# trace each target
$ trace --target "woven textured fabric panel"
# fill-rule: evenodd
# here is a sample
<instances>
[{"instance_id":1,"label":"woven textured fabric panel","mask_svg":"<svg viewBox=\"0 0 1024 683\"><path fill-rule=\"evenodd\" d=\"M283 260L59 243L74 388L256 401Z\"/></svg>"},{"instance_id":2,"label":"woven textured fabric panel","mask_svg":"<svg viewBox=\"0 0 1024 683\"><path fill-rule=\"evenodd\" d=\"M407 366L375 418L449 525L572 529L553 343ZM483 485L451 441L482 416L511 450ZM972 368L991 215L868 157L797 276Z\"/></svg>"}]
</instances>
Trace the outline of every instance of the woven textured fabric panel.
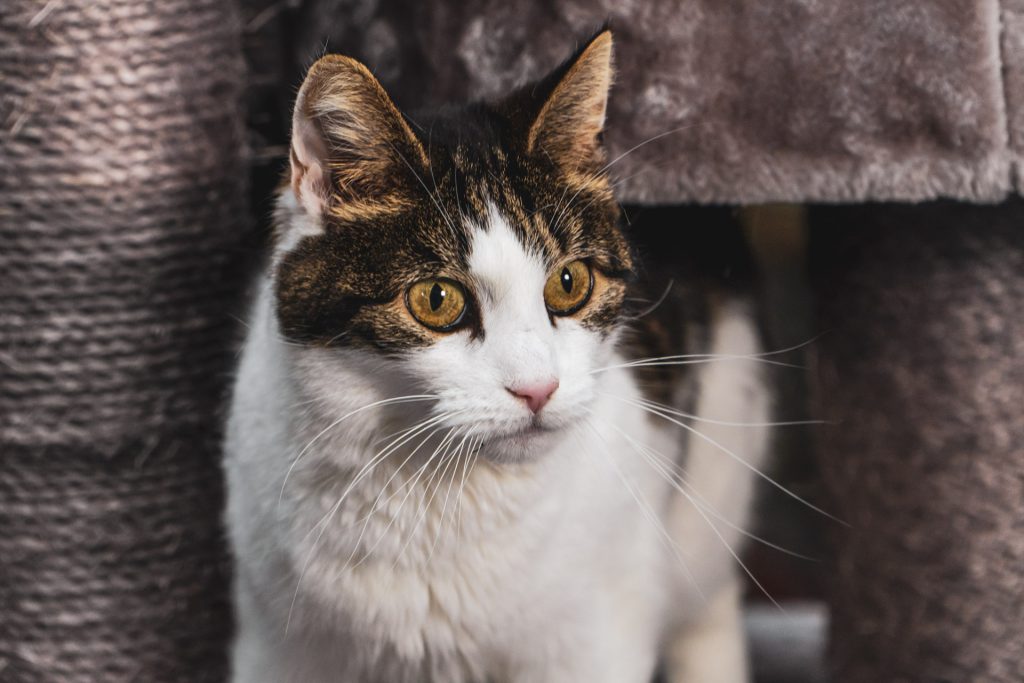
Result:
<instances>
[{"instance_id":1,"label":"woven textured fabric panel","mask_svg":"<svg viewBox=\"0 0 1024 683\"><path fill-rule=\"evenodd\" d=\"M0 645L0 680L16 683L150 681L214 682L224 680L229 616L223 533L218 523L223 500L220 475L215 466L219 453L218 440L203 437L127 446L112 459L98 463L80 451L55 448L40 450L6 446L0 476Z\"/></svg>"},{"instance_id":2,"label":"woven textured fabric panel","mask_svg":"<svg viewBox=\"0 0 1024 683\"><path fill-rule=\"evenodd\" d=\"M245 195L247 168L243 145L241 28L236 5L226 0L168 0L153 4L128 0L0 1L0 490L0 680L14 682L223 681L230 619L221 522L220 415L229 380L244 255L249 220Z\"/></svg>"},{"instance_id":3,"label":"woven textured fabric panel","mask_svg":"<svg viewBox=\"0 0 1024 683\"><path fill-rule=\"evenodd\" d=\"M836 683L971 681L1018 683L1024 679L1024 642L1021 619L1024 609L1024 421L1020 420L1024 397L1024 204L1018 202L987 208L942 203L920 207L878 206L815 209L809 214L820 248L813 251L822 312L818 392L825 416L836 424L821 429L820 463L828 494L822 500L851 527L839 530L838 557L833 571L832 654Z\"/></svg>"},{"instance_id":4,"label":"woven textured fabric panel","mask_svg":"<svg viewBox=\"0 0 1024 683\"><path fill-rule=\"evenodd\" d=\"M240 100L244 80L239 23L232 3L219 0L174 0L153 4L121 0L49 2L10 0L0 5L0 98L0 426L0 443L30 445L86 445L97 451L115 450L124 439L141 439L152 433L209 424L222 396L230 357L227 340L235 326L228 307L239 287L236 265L246 222Z\"/></svg>"}]
</instances>

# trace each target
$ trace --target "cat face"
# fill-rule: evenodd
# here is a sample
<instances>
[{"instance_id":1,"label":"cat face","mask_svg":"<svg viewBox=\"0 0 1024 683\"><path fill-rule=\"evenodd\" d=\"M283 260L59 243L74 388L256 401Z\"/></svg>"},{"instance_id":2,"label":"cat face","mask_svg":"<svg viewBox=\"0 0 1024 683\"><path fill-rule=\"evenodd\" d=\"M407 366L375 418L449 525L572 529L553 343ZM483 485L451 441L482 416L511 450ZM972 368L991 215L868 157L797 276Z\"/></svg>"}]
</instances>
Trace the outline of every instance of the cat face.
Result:
<instances>
[{"instance_id":1,"label":"cat face","mask_svg":"<svg viewBox=\"0 0 1024 683\"><path fill-rule=\"evenodd\" d=\"M285 338L311 348L336 347L376 356L390 383L437 396L435 412L448 414L444 424L490 444L483 452L500 459L525 458L584 415L614 344L627 279L632 267L628 246L617 225L618 210L606 177L600 139L611 72L611 37L605 31L550 76L498 102L411 120L402 116L364 66L346 58L326 57L313 67L298 97L293 133L291 182L279 212L279 249L275 267L277 315Z\"/></svg>"}]
</instances>

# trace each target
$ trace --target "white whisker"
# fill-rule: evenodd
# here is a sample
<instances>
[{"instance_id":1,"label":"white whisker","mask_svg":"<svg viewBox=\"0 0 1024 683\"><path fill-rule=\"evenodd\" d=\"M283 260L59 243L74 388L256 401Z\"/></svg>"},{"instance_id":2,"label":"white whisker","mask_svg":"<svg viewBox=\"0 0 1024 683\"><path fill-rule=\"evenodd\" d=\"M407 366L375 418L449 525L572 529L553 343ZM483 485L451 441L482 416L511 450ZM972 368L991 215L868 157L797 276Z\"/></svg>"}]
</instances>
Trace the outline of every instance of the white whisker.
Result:
<instances>
[{"instance_id":1,"label":"white whisker","mask_svg":"<svg viewBox=\"0 0 1024 683\"><path fill-rule=\"evenodd\" d=\"M448 459L440 476L438 485L435 488L435 492L442 484L448 473L450 465L454 462L455 466L448 487L440 515L437 524L437 529L435 533L435 538L427 557L427 563L431 559L436 548L441 535L444 520L453 486L457 475L455 474L458 470L463 454L463 447L470 435L466 434L453 454ZM433 496L432 496L429 505L433 502Z\"/></svg>"},{"instance_id":2,"label":"white whisker","mask_svg":"<svg viewBox=\"0 0 1024 683\"><path fill-rule=\"evenodd\" d=\"M771 351L752 354L722 354L696 353L636 359L617 364L591 370L590 374L621 368L678 364L682 365L696 363L710 362L718 360L750 360L785 367L805 369L799 365L766 360L771 357L788 353L798 350L812 344L823 335L819 334L805 341L795 345ZM685 361L679 363L674 361Z\"/></svg>"},{"instance_id":3,"label":"white whisker","mask_svg":"<svg viewBox=\"0 0 1024 683\"><path fill-rule=\"evenodd\" d=\"M445 419L449 418L451 414L446 413L429 418L401 432L399 436L379 451L362 467L357 475L347 486L333 507L307 534L311 533L326 522L340 506L347 496L364 477L369 475L370 471L399 448L417 436ZM418 445L402 464L409 460L419 447ZM429 439L433 432L423 439Z\"/></svg>"},{"instance_id":4,"label":"white whisker","mask_svg":"<svg viewBox=\"0 0 1024 683\"><path fill-rule=\"evenodd\" d=\"M456 431L457 427L451 427L430 455L411 477L401 484L398 489L386 498L384 502L388 503L403 490L408 489L400 502L397 510L391 515L385 527L372 546L365 551L362 557L352 568L358 567L367 559L383 540L400 515L406 503L415 490L418 483L430 464L443 448L446 452ZM358 544L354 547L346 564L347 567L358 550ZM368 514L364 526L364 531L377 504L376 499L374 506ZM387 483L378 498L382 495L388 484ZM362 531L359 538L361 542ZM389 481L394 478L394 473Z\"/></svg>"},{"instance_id":5,"label":"white whisker","mask_svg":"<svg viewBox=\"0 0 1024 683\"><path fill-rule=\"evenodd\" d=\"M566 185L563 190L563 192L556 203L552 213L557 215L561 215L560 208L565 197L569 189L569 185ZM558 224L558 219L550 221L552 233L556 232L556 228Z\"/></svg>"},{"instance_id":6,"label":"white whisker","mask_svg":"<svg viewBox=\"0 0 1024 683\"><path fill-rule=\"evenodd\" d=\"M674 284L674 279L670 279L665 289L658 299L655 302L642 312L632 317L625 319L628 321L634 321L639 320L654 312L667 298Z\"/></svg>"},{"instance_id":7,"label":"white whisker","mask_svg":"<svg viewBox=\"0 0 1024 683\"><path fill-rule=\"evenodd\" d=\"M600 174L607 170L632 153L649 144L670 135L700 126L705 124L699 122L684 126L678 127L651 137L642 141L619 155L609 162L597 172Z\"/></svg>"},{"instance_id":8,"label":"white whisker","mask_svg":"<svg viewBox=\"0 0 1024 683\"><path fill-rule=\"evenodd\" d=\"M609 423L618 432L631 443L636 451L653 469L670 483L693 507L720 541L731 556L757 587L780 611L786 612L764 587L741 559L711 520L689 494L677 485L673 477L667 475L666 470L644 452L645 448L620 429L613 424Z\"/></svg>"},{"instance_id":9,"label":"white whisker","mask_svg":"<svg viewBox=\"0 0 1024 683\"><path fill-rule=\"evenodd\" d=\"M436 395L422 394L388 398L376 401L349 412L332 422L308 442L291 463L282 482L281 488L279 492L278 504L280 505L285 487L290 476L300 459L308 450L315 443L328 432L345 420L355 415L371 408L400 403L430 400L438 398Z\"/></svg>"},{"instance_id":10,"label":"white whisker","mask_svg":"<svg viewBox=\"0 0 1024 683\"><path fill-rule=\"evenodd\" d=\"M453 232L457 232L456 226L439 202L437 198L433 195L427 185L407 159L392 145L390 145L392 149L406 165L423 188L429 198L438 210L445 221Z\"/></svg>"},{"instance_id":11,"label":"white whisker","mask_svg":"<svg viewBox=\"0 0 1024 683\"><path fill-rule=\"evenodd\" d=\"M637 399L645 405L675 416L699 422L722 426L745 428L764 428L818 425L827 424L821 420L804 420L761 422L742 422L713 419L677 410L664 404L648 399ZM615 400L625 400L618 396L605 392L595 392L599 394Z\"/></svg>"},{"instance_id":12,"label":"white whisker","mask_svg":"<svg viewBox=\"0 0 1024 683\"><path fill-rule=\"evenodd\" d=\"M659 410L630 399L618 398L622 401L639 408L676 425L710 444L753 473L787 495L809 508L844 526L849 526L849 524L820 508L816 506L776 481L720 443L691 426L686 424Z\"/></svg>"},{"instance_id":13,"label":"white whisker","mask_svg":"<svg viewBox=\"0 0 1024 683\"><path fill-rule=\"evenodd\" d=\"M463 468L462 479L456 501L457 511L456 540L461 539L462 521L462 499L465 486L468 479L471 475L479 456L479 448L482 442L482 438L478 437L470 450L467 458L468 468L464 464Z\"/></svg>"},{"instance_id":14,"label":"white whisker","mask_svg":"<svg viewBox=\"0 0 1024 683\"><path fill-rule=\"evenodd\" d=\"M735 561L756 586L780 611L785 612L781 606L760 582L753 573L746 565L704 511L700 505L697 505L693 498L683 491L681 487L675 486L676 490L682 494L693 506L694 510L699 514ZM649 464L655 465L649 458L645 458ZM638 448L637 452L644 456L643 451ZM656 466L655 471L659 471Z\"/></svg>"},{"instance_id":15,"label":"white whisker","mask_svg":"<svg viewBox=\"0 0 1024 683\"><path fill-rule=\"evenodd\" d=\"M595 374L621 368L641 368L696 365L725 361L748 361L768 365L799 369L805 369L799 365L763 358L756 355L714 354L688 354L686 355L645 358L602 367L591 370L588 374Z\"/></svg>"},{"instance_id":16,"label":"white whisker","mask_svg":"<svg viewBox=\"0 0 1024 683\"><path fill-rule=\"evenodd\" d=\"M355 565L350 564L358 552L374 512L381 501L381 498L394 478L419 450L440 428L431 431L413 450L395 470L381 489L374 501L369 512L355 523L363 522L363 525L350 553L343 566L354 569L362 564L385 537L398 515L393 516L372 547L367 550ZM421 473L426 469L433 457L452 435L456 428L452 427L448 431L427 461L416 472ZM395 492L383 501L387 503L410 483L406 481ZM410 486L408 492L399 505L399 512L404 506L405 502L414 490L414 486Z\"/></svg>"},{"instance_id":17,"label":"white whisker","mask_svg":"<svg viewBox=\"0 0 1024 683\"><path fill-rule=\"evenodd\" d=\"M346 567L351 561L361 544L363 538L375 511L380 504L392 481L413 458L423 445L444 427L436 427L427 434L395 469L381 488L370 507L369 511L353 524L363 524L360 533L353 545L353 550L346 562ZM383 501L384 505L388 503L405 488L408 482L404 482ZM449 428L449 435L455 428Z\"/></svg>"},{"instance_id":18,"label":"white whisker","mask_svg":"<svg viewBox=\"0 0 1024 683\"><path fill-rule=\"evenodd\" d=\"M643 498L642 493L636 492L626 479L620 468L615 464L614 459L604 446L603 437L598 429L588 418L594 413L588 410L588 417L584 422L596 435L605 457L626 489L637 504L642 514L655 529L679 562L681 567L690 580L697 592L705 602L707 598L697 582L695 577L682 556L682 551L664 528L660 520Z\"/></svg>"},{"instance_id":19,"label":"white whisker","mask_svg":"<svg viewBox=\"0 0 1024 683\"><path fill-rule=\"evenodd\" d=\"M454 441L452 438L445 447L444 451L440 456L440 465L431 472L424 485L424 491L422 509L417 517L409 534L396 556L392 564L392 569L397 566L406 549L415 536L436 495L438 486L434 486L428 499L426 495L426 491L446 461L449 455L449 449ZM432 455L421 469L410 489L410 494L436 455ZM404 498L391 521L399 517L404 506ZM364 560L372 551L372 547L364 557ZM387 530L386 528L381 538Z\"/></svg>"},{"instance_id":20,"label":"white whisker","mask_svg":"<svg viewBox=\"0 0 1024 683\"><path fill-rule=\"evenodd\" d=\"M361 480L392 452L437 422L450 417L450 414L442 414L428 419L415 426L418 431L406 435L397 443L393 442L380 451L364 465L354 479L349 483L338 500L329 511L306 535L303 540L319 527L319 531L308 551L298 578L286 621L285 631L287 635L300 586L325 530L348 495Z\"/></svg>"},{"instance_id":21,"label":"white whisker","mask_svg":"<svg viewBox=\"0 0 1024 683\"><path fill-rule=\"evenodd\" d=\"M641 456L649 455L648 461L656 472L664 476L669 484L689 501L692 505L699 505L710 514L731 529L754 541L788 555L801 559L813 562L818 562L815 558L809 557L783 547L748 531L733 523L718 512L697 490L693 485L688 482L680 466L665 455L648 445L640 443L616 425L610 424L610 426L631 443ZM681 487L685 487L687 491L683 491Z\"/></svg>"}]
</instances>

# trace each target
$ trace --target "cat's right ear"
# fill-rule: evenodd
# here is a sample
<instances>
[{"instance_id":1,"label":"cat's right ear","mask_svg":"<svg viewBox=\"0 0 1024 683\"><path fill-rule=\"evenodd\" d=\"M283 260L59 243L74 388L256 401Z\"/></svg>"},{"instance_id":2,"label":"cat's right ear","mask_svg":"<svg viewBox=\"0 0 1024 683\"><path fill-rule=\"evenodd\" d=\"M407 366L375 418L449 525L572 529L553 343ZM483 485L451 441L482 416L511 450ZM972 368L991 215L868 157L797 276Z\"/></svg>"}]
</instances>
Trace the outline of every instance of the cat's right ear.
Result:
<instances>
[{"instance_id":1,"label":"cat's right ear","mask_svg":"<svg viewBox=\"0 0 1024 683\"><path fill-rule=\"evenodd\" d=\"M294 109L290 155L291 187L299 203L310 216L318 218L339 204L380 201L403 186L409 174L426 167L428 157L405 119L377 80L364 65L353 59L338 55L328 55L317 61L310 69L299 91Z\"/></svg>"}]
</instances>

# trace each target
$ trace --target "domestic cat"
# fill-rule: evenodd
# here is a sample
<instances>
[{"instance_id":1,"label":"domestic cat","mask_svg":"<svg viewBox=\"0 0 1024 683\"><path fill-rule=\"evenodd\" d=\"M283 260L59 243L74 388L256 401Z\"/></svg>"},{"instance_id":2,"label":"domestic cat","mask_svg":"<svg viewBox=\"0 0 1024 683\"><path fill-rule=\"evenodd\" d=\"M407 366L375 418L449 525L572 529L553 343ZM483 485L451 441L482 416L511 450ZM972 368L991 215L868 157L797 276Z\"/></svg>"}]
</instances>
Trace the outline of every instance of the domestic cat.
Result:
<instances>
[{"instance_id":1,"label":"domestic cat","mask_svg":"<svg viewBox=\"0 0 1024 683\"><path fill-rule=\"evenodd\" d=\"M260 280L234 390L226 436L227 521L234 557L237 630L231 658L234 682L647 682L661 666L669 683L738 683L747 680L736 559L756 471L765 456L769 396L759 371L760 343L750 304L737 293L683 283L664 293L644 293L642 270L622 228L601 140L612 73L612 35L603 30L548 76L497 100L406 118L363 64L342 56L325 56L310 69L295 104L288 184L279 191L276 245Z\"/></svg>"}]
</instances>

